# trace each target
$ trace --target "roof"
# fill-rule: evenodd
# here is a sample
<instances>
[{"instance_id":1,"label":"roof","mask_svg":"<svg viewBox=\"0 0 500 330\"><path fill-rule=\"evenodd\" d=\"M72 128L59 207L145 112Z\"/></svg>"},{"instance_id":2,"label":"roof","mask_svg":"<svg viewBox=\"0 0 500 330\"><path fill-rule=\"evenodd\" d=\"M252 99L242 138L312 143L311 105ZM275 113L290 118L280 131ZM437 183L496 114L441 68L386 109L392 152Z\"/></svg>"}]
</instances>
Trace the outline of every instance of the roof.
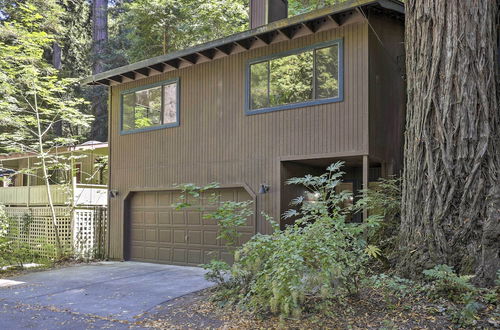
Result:
<instances>
[{"instance_id":1,"label":"roof","mask_svg":"<svg viewBox=\"0 0 500 330\"><path fill-rule=\"evenodd\" d=\"M72 152L79 151L89 151L93 150L107 148L109 143L105 142L93 141L89 141L76 146L61 147L54 149L53 153L59 154ZM23 153L24 152L18 152L20 153L0 154L0 161L5 160L10 160L21 159L31 157L36 157L36 154L27 152Z\"/></svg>"},{"instance_id":2,"label":"roof","mask_svg":"<svg viewBox=\"0 0 500 330\"><path fill-rule=\"evenodd\" d=\"M404 3L398 0L351 0L336 5L309 12L304 14L276 21L260 27L182 50L152 58L93 75L84 79L83 84L110 86L141 79L153 75L175 70L200 63L206 62L241 52L275 43L292 39L344 25L354 16L364 15L365 9L375 8L382 11L386 14L402 18L404 14Z\"/></svg>"}]
</instances>

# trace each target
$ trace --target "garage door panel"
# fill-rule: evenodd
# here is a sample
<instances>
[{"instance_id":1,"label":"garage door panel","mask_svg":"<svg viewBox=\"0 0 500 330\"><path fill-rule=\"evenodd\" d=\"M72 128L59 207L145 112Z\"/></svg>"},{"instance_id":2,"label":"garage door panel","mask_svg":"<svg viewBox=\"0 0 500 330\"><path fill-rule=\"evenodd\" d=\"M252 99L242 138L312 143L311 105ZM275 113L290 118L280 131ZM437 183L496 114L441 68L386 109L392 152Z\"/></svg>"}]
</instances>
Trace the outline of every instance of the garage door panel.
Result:
<instances>
[{"instance_id":1,"label":"garage door panel","mask_svg":"<svg viewBox=\"0 0 500 330\"><path fill-rule=\"evenodd\" d=\"M144 206L146 207L157 206L157 193L155 192L145 192L144 195Z\"/></svg>"},{"instance_id":2,"label":"garage door panel","mask_svg":"<svg viewBox=\"0 0 500 330\"><path fill-rule=\"evenodd\" d=\"M160 242L171 243L172 241L172 230L168 229L159 229L159 240Z\"/></svg>"},{"instance_id":3,"label":"garage door panel","mask_svg":"<svg viewBox=\"0 0 500 330\"><path fill-rule=\"evenodd\" d=\"M200 230L189 230L187 235L188 237L188 242L189 244L193 244L202 245L202 231Z\"/></svg>"},{"instance_id":4,"label":"garage door panel","mask_svg":"<svg viewBox=\"0 0 500 330\"><path fill-rule=\"evenodd\" d=\"M144 213L141 211L135 211L131 212L131 224L134 225L139 225L144 223Z\"/></svg>"},{"instance_id":5,"label":"garage door panel","mask_svg":"<svg viewBox=\"0 0 500 330\"><path fill-rule=\"evenodd\" d=\"M163 192L158 192L158 206L163 207L170 207L173 203L172 197L172 193L167 191Z\"/></svg>"},{"instance_id":6,"label":"garage door panel","mask_svg":"<svg viewBox=\"0 0 500 330\"><path fill-rule=\"evenodd\" d=\"M176 243L186 243L186 231L184 230L177 229L173 231L173 242Z\"/></svg>"},{"instance_id":7,"label":"garage door panel","mask_svg":"<svg viewBox=\"0 0 500 330\"><path fill-rule=\"evenodd\" d=\"M172 261L172 249L169 247L160 247L158 250L158 258L160 262L164 262L167 263Z\"/></svg>"},{"instance_id":8,"label":"garage door panel","mask_svg":"<svg viewBox=\"0 0 500 330\"><path fill-rule=\"evenodd\" d=\"M158 224L161 225L170 225L172 222L172 213L168 211L162 211L158 212Z\"/></svg>"},{"instance_id":9,"label":"garage door panel","mask_svg":"<svg viewBox=\"0 0 500 330\"><path fill-rule=\"evenodd\" d=\"M183 248L173 248L172 259L173 262L180 263L187 263L186 256L187 249Z\"/></svg>"},{"instance_id":10,"label":"garage door panel","mask_svg":"<svg viewBox=\"0 0 500 330\"><path fill-rule=\"evenodd\" d=\"M185 212L175 211L177 212L172 212L172 224L180 225L184 225L186 224L185 217Z\"/></svg>"},{"instance_id":11,"label":"garage door panel","mask_svg":"<svg viewBox=\"0 0 500 330\"><path fill-rule=\"evenodd\" d=\"M130 206L130 258L134 260L152 262L193 265L207 263L214 258L226 260L232 263L232 254L226 251L221 239L216 239L219 235L219 227L216 220L202 218L207 214L216 207L205 205L205 212L194 206L181 210L176 210L172 206L178 199L180 192L172 191L161 191L159 192L144 192L136 193L131 197ZM221 201L232 200L245 201L251 198L243 189L227 188L218 190L215 193ZM239 229L242 234L239 243L245 242L252 237L255 232L254 218L250 217L244 226ZM214 193L204 193L208 197Z\"/></svg>"},{"instance_id":12,"label":"garage door panel","mask_svg":"<svg viewBox=\"0 0 500 330\"><path fill-rule=\"evenodd\" d=\"M187 224L190 225L201 225L201 216L200 212L199 212L189 211L191 212L187 212Z\"/></svg>"},{"instance_id":13,"label":"garage door panel","mask_svg":"<svg viewBox=\"0 0 500 330\"><path fill-rule=\"evenodd\" d=\"M145 241L148 242L155 243L158 241L157 230L158 229L155 228L151 229L147 229L143 232L145 232Z\"/></svg>"},{"instance_id":14,"label":"garage door panel","mask_svg":"<svg viewBox=\"0 0 500 330\"><path fill-rule=\"evenodd\" d=\"M203 263L202 252L202 250L200 249L189 249L187 252L187 262L190 264L199 264Z\"/></svg>"},{"instance_id":15,"label":"garage door panel","mask_svg":"<svg viewBox=\"0 0 500 330\"><path fill-rule=\"evenodd\" d=\"M144 214L144 224L149 225L156 225L157 223L157 219L158 213L153 211L145 211Z\"/></svg>"},{"instance_id":16,"label":"garage door panel","mask_svg":"<svg viewBox=\"0 0 500 330\"><path fill-rule=\"evenodd\" d=\"M158 258L157 252L158 248L156 247L146 246L144 249L144 259L153 260L157 260Z\"/></svg>"},{"instance_id":17,"label":"garage door panel","mask_svg":"<svg viewBox=\"0 0 500 330\"><path fill-rule=\"evenodd\" d=\"M131 248L131 258L136 259L144 259L144 247L142 246L132 245Z\"/></svg>"},{"instance_id":18,"label":"garage door panel","mask_svg":"<svg viewBox=\"0 0 500 330\"><path fill-rule=\"evenodd\" d=\"M144 241L145 233L144 234L144 229L138 228L132 228L131 235L132 242L133 241Z\"/></svg>"},{"instance_id":19,"label":"garage door panel","mask_svg":"<svg viewBox=\"0 0 500 330\"><path fill-rule=\"evenodd\" d=\"M217 236L218 237L217 231L215 231L207 230L203 232L203 244L206 245L217 246L218 244Z\"/></svg>"}]
</instances>

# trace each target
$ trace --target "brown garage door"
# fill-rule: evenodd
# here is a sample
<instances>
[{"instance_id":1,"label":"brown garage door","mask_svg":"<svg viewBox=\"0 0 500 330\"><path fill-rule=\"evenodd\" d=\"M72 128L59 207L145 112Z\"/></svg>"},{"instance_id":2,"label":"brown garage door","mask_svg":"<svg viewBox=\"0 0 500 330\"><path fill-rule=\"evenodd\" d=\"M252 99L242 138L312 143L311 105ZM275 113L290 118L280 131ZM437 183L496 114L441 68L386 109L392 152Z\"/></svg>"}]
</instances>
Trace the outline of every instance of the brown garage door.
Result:
<instances>
[{"instance_id":1,"label":"brown garage door","mask_svg":"<svg viewBox=\"0 0 500 330\"><path fill-rule=\"evenodd\" d=\"M200 207L192 207L181 210L175 210L171 205L176 202L180 192L176 191L162 191L158 192L138 192L131 196L129 207L128 232L127 256L130 260L183 265L197 265L208 262L215 257L231 262L231 254L225 251L223 243L218 237L218 227L215 220L203 219L203 212L208 212L208 206L204 207L205 211L200 211ZM226 189L216 189L221 201L225 200L244 201L253 199L243 188L228 188ZM255 234L255 219L253 217L247 220L247 224L240 228L241 235L239 244L246 241Z\"/></svg>"}]
</instances>

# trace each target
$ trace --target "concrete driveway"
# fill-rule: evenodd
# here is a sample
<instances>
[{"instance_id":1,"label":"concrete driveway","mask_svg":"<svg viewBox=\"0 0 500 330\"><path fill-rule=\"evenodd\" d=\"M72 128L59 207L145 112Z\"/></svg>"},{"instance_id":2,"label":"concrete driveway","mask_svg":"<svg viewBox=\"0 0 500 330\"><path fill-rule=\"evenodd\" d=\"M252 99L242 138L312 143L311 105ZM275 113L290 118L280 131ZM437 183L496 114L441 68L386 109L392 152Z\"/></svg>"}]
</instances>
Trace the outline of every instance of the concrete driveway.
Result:
<instances>
[{"instance_id":1,"label":"concrete driveway","mask_svg":"<svg viewBox=\"0 0 500 330\"><path fill-rule=\"evenodd\" d=\"M0 328L13 329L19 328L52 329L83 329L95 327L127 328L138 316L172 299L207 288L212 285L203 278L204 270L200 268L130 262L101 262L93 264L80 265L59 269L33 273L8 279L15 282L0 283Z\"/></svg>"}]
</instances>

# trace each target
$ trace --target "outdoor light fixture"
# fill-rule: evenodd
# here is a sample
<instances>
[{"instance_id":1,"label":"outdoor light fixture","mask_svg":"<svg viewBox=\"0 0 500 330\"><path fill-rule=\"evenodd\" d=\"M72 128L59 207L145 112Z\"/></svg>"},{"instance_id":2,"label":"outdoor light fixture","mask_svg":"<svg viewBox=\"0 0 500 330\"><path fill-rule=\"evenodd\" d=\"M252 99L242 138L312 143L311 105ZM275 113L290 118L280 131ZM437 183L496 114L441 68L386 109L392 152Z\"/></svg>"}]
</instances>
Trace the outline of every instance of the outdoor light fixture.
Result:
<instances>
[{"instance_id":1,"label":"outdoor light fixture","mask_svg":"<svg viewBox=\"0 0 500 330\"><path fill-rule=\"evenodd\" d=\"M260 185L259 194L264 194L268 192L270 188L270 185L266 184L262 184Z\"/></svg>"},{"instance_id":2,"label":"outdoor light fixture","mask_svg":"<svg viewBox=\"0 0 500 330\"><path fill-rule=\"evenodd\" d=\"M114 198L118 196L118 191L116 190L110 190L109 193L110 198Z\"/></svg>"}]
</instances>

